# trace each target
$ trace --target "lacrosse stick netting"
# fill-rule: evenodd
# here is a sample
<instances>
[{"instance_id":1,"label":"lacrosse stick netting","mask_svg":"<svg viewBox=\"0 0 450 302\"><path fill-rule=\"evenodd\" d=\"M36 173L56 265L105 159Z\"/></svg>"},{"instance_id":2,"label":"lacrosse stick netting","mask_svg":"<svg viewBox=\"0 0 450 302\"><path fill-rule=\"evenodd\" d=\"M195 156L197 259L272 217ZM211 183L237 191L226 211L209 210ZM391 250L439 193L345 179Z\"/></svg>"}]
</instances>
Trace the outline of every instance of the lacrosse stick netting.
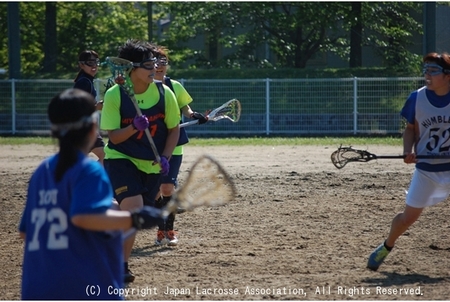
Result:
<instances>
[{"instance_id":1,"label":"lacrosse stick netting","mask_svg":"<svg viewBox=\"0 0 450 302\"><path fill-rule=\"evenodd\" d=\"M221 106L215 109L208 114L208 118L213 121L217 121L223 119L227 119L233 122L238 122L240 118L241 110L241 105L240 101L236 99L232 99Z\"/></svg>"},{"instance_id":2,"label":"lacrosse stick netting","mask_svg":"<svg viewBox=\"0 0 450 302\"><path fill-rule=\"evenodd\" d=\"M196 160L190 169L182 187L173 195L171 200L163 210L163 215L167 215L176 211L179 207L188 211L201 206L216 206L223 205L233 200L236 194L236 191L234 183L228 174L220 164L215 159L208 155L203 155Z\"/></svg>"},{"instance_id":3,"label":"lacrosse stick netting","mask_svg":"<svg viewBox=\"0 0 450 302\"><path fill-rule=\"evenodd\" d=\"M207 116L208 118L208 122L215 122L222 119L227 119L235 123L239 121L241 113L241 105L240 101L236 99L232 99L220 106L211 111ZM198 123L198 120L194 120L181 124L180 123L180 127L184 127L196 124Z\"/></svg>"},{"instance_id":4,"label":"lacrosse stick netting","mask_svg":"<svg viewBox=\"0 0 450 302\"><path fill-rule=\"evenodd\" d=\"M369 151L353 149L352 147L344 147L340 146L338 149L331 154L331 160L336 168L341 169L349 162L355 162L357 161L362 162L366 162L377 158L377 156L368 152Z\"/></svg>"}]
</instances>

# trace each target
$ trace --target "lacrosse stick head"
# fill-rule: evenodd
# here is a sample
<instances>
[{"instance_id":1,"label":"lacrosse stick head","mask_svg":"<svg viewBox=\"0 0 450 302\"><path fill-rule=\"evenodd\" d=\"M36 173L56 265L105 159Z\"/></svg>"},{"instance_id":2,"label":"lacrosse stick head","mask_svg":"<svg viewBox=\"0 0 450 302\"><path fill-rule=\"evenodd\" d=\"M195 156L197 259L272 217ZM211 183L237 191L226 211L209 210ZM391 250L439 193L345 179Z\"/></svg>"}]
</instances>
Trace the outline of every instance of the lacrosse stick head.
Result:
<instances>
[{"instance_id":1,"label":"lacrosse stick head","mask_svg":"<svg viewBox=\"0 0 450 302\"><path fill-rule=\"evenodd\" d=\"M106 62L112 74L111 81L123 87L130 96L134 95L133 86L129 77L129 73L133 68L133 63L125 59L117 57L107 57Z\"/></svg>"},{"instance_id":2,"label":"lacrosse stick head","mask_svg":"<svg viewBox=\"0 0 450 302\"><path fill-rule=\"evenodd\" d=\"M240 118L241 112L241 105L240 101L236 99L232 99L221 106L211 111L208 115L208 119L212 121L217 121L223 119L227 119L233 122L238 122Z\"/></svg>"},{"instance_id":3,"label":"lacrosse stick head","mask_svg":"<svg viewBox=\"0 0 450 302\"><path fill-rule=\"evenodd\" d=\"M166 216L174 212L179 208L189 211L201 206L216 206L223 205L233 200L236 194L235 186L229 175L219 163L215 159L208 155L203 155L194 162L182 187L173 195L171 200L163 210L163 215Z\"/></svg>"},{"instance_id":4,"label":"lacrosse stick head","mask_svg":"<svg viewBox=\"0 0 450 302\"><path fill-rule=\"evenodd\" d=\"M357 161L362 162L366 162L377 157L373 154L372 154L365 150L360 150L354 149L350 146L351 147L344 147L340 146L338 149L331 154L331 160L333 164L336 168L341 169L348 163Z\"/></svg>"}]
</instances>

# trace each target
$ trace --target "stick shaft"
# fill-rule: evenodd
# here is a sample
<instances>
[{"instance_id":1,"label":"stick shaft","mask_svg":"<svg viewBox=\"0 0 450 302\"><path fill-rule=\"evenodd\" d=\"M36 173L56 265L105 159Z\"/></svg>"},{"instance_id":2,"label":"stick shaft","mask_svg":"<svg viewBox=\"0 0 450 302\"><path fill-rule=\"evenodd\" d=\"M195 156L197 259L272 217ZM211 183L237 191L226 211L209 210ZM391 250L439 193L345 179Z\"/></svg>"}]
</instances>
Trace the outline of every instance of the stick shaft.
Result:
<instances>
[{"instance_id":1,"label":"stick shaft","mask_svg":"<svg viewBox=\"0 0 450 302\"><path fill-rule=\"evenodd\" d=\"M450 155L416 155L416 158L419 159L450 159ZM403 155L380 155L382 156L377 156L373 159L389 159L404 158L407 156Z\"/></svg>"},{"instance_id":2,"label":"stick shaft","mask_svg":"<svg viewBox=\"0 0 450 302\"><path fill-rule=\"evenodd\" d=\"M180 128L186 127L191 125L198 124L199 120L194 120L190 121L180 124Z\"/></svg>"},{"instance_id":3,"label":"stick shaft","mask_svg":"<svg viewBox=\"0 0 450 302\"><path fill-rule=\"evenodd\" d=\"M148 128L147 127L144 131L151 146L153 152L156 158L156 160L159 164L161 161L161 159L155 144ZM138 105L134 96L134 95L130 97L132 101L138 115L141 116L142 116L142 112Z\"/></svg>"}]
</instances>

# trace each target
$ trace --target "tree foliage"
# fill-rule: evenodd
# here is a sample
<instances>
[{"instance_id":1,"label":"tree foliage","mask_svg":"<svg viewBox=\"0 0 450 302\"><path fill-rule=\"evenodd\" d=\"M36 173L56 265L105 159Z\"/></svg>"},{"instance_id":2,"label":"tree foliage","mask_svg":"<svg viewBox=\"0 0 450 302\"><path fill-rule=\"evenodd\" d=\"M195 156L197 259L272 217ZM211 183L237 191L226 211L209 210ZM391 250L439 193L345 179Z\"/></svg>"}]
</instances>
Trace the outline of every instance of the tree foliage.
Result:
<instances>
[{"instance_id":1,"label":"tree foliage","mask_svg":"<svg viewBox=\"0 0 450 302\"><path fill-rule=\"evenodd\" d=\"M366 28L364 40L366 45L371 46L375 51L383 60L383 65L389 67L404 68L417 63L419 60L419 56L410 52L407 47L413 44L412 37L414 33L421 34L423 33L422 23L418 22L413 16L418 16L424 3L412 2L392 2L372 3L368 2L363 4L363 9L365 16L365 20L364 24Z\"/></svg>"},{"instance_id":2,"label":"tree foliage","mask_svg":"<svg viewBox=\"0 0 450 302\"><path fill-rule=\"evenodd\" d=\"M191 68L238 68L285 67L303 68L314 58L325 53L335 54L349 61L351 50L353 54L361 54L361 47L370 47L383 61L383 65L402 67L416 61L418 55L410 52L407 47L412 43L412 36L422 33L420 10L422 3L410 2L361 2L356 11L350 2L169 2L158 2L152 5L153 15L152 22L164 18L170 18L170 25L163 35L155 35L154 41L169 47L172 65L177 68L188 62ZM52 11L46 11L46 2L20 2L21 65L23 74L29 77L55 68L59 72L76 72L78 53L85 49L95 49L103 58L117 55L117 48L129 38L148 39L148 28L160 29L148 25L147 2L66 2L54 2L56 6L56 42L48 43L54 38L46 36L45 24L54 24ZM0 67L8 67L7 3L0 1ZM357 57L353 66L361 66Z\"/></svg>"},{"instance_id":3,"label":"tree foliage","mask_svg":"<svg viewBox=\"0 0 450 302\"><path fill-rule=\"evenodd\" d=\"M178 57L179 61L193 58L198 66L239 68L273 66L268 62L265 47L269 47L271 53L275 54L275 67L286 67L304 68L311 59L328 51L350 62L350 55L360 54L362 46L370 46L383 61L383 66L405 66L418 58L406 48L412 43L412 34L422 34L421 23L417 22L412 16L417 18L422 4L403 2L360 2L356 11L355 4L350 2L229 2L223 3L209 2L207 3L173 3L165 6L172 15L172 22L165 42L183 56ZM208 38L204 43L208 46L218 43L225 48L234 47L235 51L219 60L214 56L207 56L208 47L203 51L199 49L190 49L179 43L199 36L204 35ZM353 66L361 66L361 59L357 64Z\"/></svg>"}]
</instances>

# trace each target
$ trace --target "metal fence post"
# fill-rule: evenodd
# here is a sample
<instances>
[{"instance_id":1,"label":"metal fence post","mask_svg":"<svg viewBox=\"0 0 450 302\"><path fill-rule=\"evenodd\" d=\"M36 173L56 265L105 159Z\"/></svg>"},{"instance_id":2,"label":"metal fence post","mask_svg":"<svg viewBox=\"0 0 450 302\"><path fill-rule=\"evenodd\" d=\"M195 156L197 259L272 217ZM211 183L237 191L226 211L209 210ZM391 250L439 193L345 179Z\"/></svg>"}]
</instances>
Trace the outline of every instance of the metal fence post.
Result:
<instances>
[{"instance_id":1,"label":"metal fence post","mask_svg":"<svg viewBox=\"0 0 450 302\"><path fill-rule=\"evenodd\" d=\"M16 132L16 105L15 86L15 79L11 79L11 103L12 101L11 106L12 120L11 118L12 124L12 134L15 134Z\"/></svg>"},{"instance_id":2,"label":"metal fence post","mask_svg":"<svg viewBox=\"0 0 450 302\"><path fill-rule=\"evenodd\" d=\"M268 78L266 78L266 135L270 135L270 79Z\"/></svg>"},{"instance_id":3,"label":"metal fence post","mask_svg":"<svg viewBox=\"0 0 450 302\"><path fill-rule=\"evenodd\" d=\"M357 92L357 77L354 77L353 87L354 91L353 90L354 96L353 94L354 104L353 115L354 123L353 130L353 134L357 135L358 128L357 124L358 114L357 109L358 111L357 97L358 93Z\"/></svg>"}]
</instances>

